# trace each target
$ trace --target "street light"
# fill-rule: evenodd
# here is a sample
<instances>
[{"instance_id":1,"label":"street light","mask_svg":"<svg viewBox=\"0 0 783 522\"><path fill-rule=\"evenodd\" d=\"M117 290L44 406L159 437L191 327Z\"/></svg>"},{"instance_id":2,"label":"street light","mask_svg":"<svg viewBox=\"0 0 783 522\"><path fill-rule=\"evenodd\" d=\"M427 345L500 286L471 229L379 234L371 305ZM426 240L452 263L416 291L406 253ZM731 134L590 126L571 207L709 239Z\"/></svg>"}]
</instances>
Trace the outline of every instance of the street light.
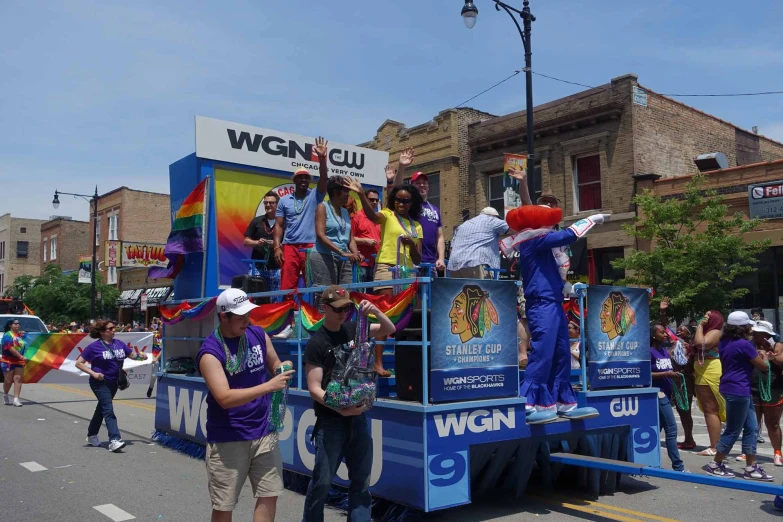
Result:
<instances>
[{"instance_id":1,"label":"street light","mask_svg":"<svg viewBox=\"0 0 783 522\"><path fill-rule=\"evenodd\" d=\"M55 189L54 197L52 203L53 207L56 209L60 206L59 195L70 195L75 197L79 197L87 201L91 202L93 209L93 228L92 251L91 276L90 314L90 320L96 319L95 309L96 303L96 276L97 254L97 242L95 236L97 236L97 227L98 219L97 206L99 197L96 185L94 194L92 196L80 194L61 192Z\"/></svg>"},{"instance_id":2,"label":"street light","mask_svg":"<svg viewBox=\"0 0 783 522\"><path fill-rule=\"evenodd\" d=\"M527 179L530 194L534 197L534 188L537 184L535 165L533 107L532 82L531 24L537 19L530 13L529 0L523 0L523 10L516 9L500 0L492 0L495 4L496 11L502 9L506 11L514 23L522 39L525 52L525 66L524 70L526 74L526 106L527 150L528 174ZM468 29L473 28L477 20L478 10L472 0L466 0L461 12L465 24ZM519 25L516 14L523 20L523 28Z\"/></svg>"}]
</instances>

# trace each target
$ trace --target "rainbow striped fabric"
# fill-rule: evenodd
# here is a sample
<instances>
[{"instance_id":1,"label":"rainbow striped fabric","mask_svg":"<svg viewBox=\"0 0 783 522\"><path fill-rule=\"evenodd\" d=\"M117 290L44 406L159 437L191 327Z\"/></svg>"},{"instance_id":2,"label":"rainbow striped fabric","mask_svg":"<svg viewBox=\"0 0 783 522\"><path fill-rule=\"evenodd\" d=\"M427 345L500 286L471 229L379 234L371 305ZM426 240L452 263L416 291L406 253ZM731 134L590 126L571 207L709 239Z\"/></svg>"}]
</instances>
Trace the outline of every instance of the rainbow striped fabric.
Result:
<instances>
[{"instance_id":1,"label":"rainbow striped fabric","mask_svg":"<svg viewBox=\"0 0 783 522\"><path fill-rule=\"evenodd\" d=\"M165 278L175 278L184 265L185 255L198 252L204 252L204 221L206 205L207 183L209 178L205 178L187 197L177 212L165 247L164 254L169 260L167 268L151 267L148 272L149 277L154 279Z\"/></svg>"}]
</instances>

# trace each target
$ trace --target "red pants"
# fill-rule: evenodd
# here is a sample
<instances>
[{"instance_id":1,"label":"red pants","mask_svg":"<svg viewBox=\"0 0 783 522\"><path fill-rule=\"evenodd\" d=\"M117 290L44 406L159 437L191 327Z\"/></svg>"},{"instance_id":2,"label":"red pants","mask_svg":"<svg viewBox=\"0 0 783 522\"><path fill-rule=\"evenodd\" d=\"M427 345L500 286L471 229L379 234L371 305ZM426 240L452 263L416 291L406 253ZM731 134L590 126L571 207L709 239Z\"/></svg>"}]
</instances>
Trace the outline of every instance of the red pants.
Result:
<instances>
[{"instance_id":1,"label":"red pants","mask_svg":"<svg viewBox=\"0 0 783 522\"><path fill-rule=\"evenodd\" d=\"M304 278L306 262L306 252L301 252L298 250L311 248L315 245L311 244L283 244L282 248L284 260L281 269L280 290L288 290L297 288L298 280L300 275Z\"/></svg>"}]
</instances>

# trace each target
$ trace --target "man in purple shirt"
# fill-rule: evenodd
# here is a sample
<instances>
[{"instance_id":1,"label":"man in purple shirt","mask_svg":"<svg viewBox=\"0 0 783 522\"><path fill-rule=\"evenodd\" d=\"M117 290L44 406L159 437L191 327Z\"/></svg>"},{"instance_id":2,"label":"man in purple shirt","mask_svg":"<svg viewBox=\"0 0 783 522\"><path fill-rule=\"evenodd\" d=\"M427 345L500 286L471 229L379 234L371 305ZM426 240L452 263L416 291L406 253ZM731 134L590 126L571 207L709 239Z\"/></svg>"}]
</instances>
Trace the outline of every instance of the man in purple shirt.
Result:
<instances>
[{"instance_id":1,"label":"man in purple shirt","mask_svg":"<svg viewBox=\"0 0 783 522\"><path fill-rule=\"evenodd\" d=\"M240 492L248 475L256 498L254 521L272 522L275 517L277 497L283 490L282 464L277 435L269 421L270 393L284 389L294 370L269 378L281 364L270 339L260 327L249 326L249 313L258 306L251 303L245 293L238 289L229 289L221 293L216 304L220 325L205 340L197 356L197 364L209 390L207 397L207 421L206 425L208 486L212 505L212 522L230 522Z\"/></svg>"}]
</instances>

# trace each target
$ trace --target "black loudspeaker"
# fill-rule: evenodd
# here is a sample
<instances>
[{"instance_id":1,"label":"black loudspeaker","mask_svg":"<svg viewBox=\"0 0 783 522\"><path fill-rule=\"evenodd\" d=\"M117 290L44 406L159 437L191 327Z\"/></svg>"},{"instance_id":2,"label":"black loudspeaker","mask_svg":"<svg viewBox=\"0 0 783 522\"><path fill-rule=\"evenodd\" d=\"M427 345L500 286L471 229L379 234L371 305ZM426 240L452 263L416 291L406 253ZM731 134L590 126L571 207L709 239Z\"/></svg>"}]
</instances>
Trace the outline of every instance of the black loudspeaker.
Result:
<instances>
[{"instance_id":1,"label":"black loudspeaker","mask_svg":"<svg viewBox=\"0 0 783 522\"><path fill-rule=\"evenodd\" d=\"M4 300L0 300L0 314L8 314L9 312L9 305L10 301Z\"/></svg>"},{"instance_id":2,"label":"black loudspeaker","mask_svg":"<svg viewBox=\"0 0 783 522\"><path fill-rule=\"evenodd\" d=\"M15 299L10 302L8 309L10 314L20 315L25 312L25 307L23 302Z\"/></svg>"},{"instance_id":3,"label":"black loudspeaker","mask_svg":"<svg viewBox=\"0 0 783 522\"><path fill-rule=\"evenodd\" d=\"M240 289L248 294L264 292L268 290L267 282L264 278L247 275L239 275L233 277L231 287ZM257 304L268 303L270 298L253 298L253 302Z\"/></svg>"},{"instance_id":4,"label":"black loudspeaker","mask_svg":"<svg viewBox=\"0 0 783 522\"><path fill-rule=\"evenodd\" d=\"M421 346L411 345L395 346L395 371L396 393L399 400L422 402L422 351Z\"/></svg>"}]
</instances>

